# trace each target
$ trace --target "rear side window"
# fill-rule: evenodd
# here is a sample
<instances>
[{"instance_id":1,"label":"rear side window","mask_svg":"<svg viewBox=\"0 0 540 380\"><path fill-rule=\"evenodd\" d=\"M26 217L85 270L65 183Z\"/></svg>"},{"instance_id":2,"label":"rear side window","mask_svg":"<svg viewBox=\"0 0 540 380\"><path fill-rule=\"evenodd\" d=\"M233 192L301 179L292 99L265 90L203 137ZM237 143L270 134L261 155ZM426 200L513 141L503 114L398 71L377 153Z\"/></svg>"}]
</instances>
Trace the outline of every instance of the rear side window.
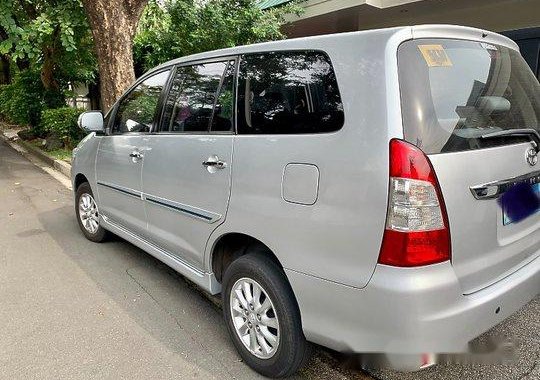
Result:
<instances>
[{"instance_id":1,"label":"rear side window","mask_svg":"<svg viewBox=\"0 0 540 380\"><path fill-rule=\"evenodd\" d=\"M237 103L238 133L243 134L292 134L332 132L340 129L344 121L343 107L335 75L330 61L327 55L321 52L310 51L300 52L277 52L246 55L242 57L239 72L238 105Z\"/></svg>"},{"instance_id":2,"label":"rear side window","mask_svg":"<svg viewBox=\"0 0 540 380\"><path fill-rule=\"evenodd\" d=\"M165 103L164 115L161 124L161 131L175 133L198 132L208 132L212 125L212 130L224 132L232 130L232 124L234 61L223 61L178 67Z\"/></svg>"},{"instance_id":3,"label":"rear side window","mask_svg":"<svg viewBox=\"0 0 540 380\"><path fill-rule=\"evenodd\" d=\"M399 80L400 84L404 133L405 139L421 148L425 153L440 153L461 151L491 147L527 141L528 138L512 136L493 138L481 137L491 133L522 128L533 128L540 132L540 85L521 55L516 51L503 46L472 41L445 39L421 39L404 42L398 49Z\"/></svg>"}]
</instances>

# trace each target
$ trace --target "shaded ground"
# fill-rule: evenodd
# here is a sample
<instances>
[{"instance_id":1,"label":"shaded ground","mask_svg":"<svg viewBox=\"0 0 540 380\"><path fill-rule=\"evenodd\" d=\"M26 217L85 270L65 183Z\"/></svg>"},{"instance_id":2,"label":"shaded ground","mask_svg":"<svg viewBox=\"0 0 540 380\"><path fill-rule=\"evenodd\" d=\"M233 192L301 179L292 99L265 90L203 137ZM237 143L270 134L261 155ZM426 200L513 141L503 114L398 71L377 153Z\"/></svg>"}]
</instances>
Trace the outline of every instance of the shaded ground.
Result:
<instances>
[{"instance_id":1,"label":"shaded ground","mask_svg":"<svg viewBox=\"0 0 540 380\"><path fill-rule=\"evenodd\" d=\"M103 244L95 244L86 240L79 231L74 216L71 192L0 141L0 327L0 361L2 378L89 378L148 378L255 379L260 377L241 362L229 340L219 309L188 282L166 266L132 245L119 239ZM417 373L405 374L386 371L373 374L379 379L539 379L540 325L540 298L537 299L490 333L514 337L520 345L517 364L510 366L439 366ZM333 354L318 349L309 366L296 378L323 379L366 379L365 374L340 370Z\"/></svg>"},{"instance_id":2,"label":"shaded ground","mask_svg":"<svg viewBox=\"0 0 540 380\"><path fill-rule=\"evenodd\" d=\"M240 361L223 325L220 310L172 270L134 246L119 239L103 244L95 244L86 240L79 231L74 217L72 193L10 148L0 140L0 259L0 354L1 378L55 378L98 379L105 378L161 379L176 378L227 379L255 379L260 377ZM326 364L329 358L319 353L298 377L315 379L346 378Z\"/></svg>"},{"instance_id":3,"label":"shaded ground","mask_svg":"<svg viewBox=\"0 0 540 380\"><path fill-rule=\"evenodd\" d=\"M438 365L416 373L397 373L390 371L384 371L372 374L379 379L398 380L463 380L467 379L482 380L505 379L503 380L519 379L536 380L540 379L540 296L534 300L508 319L481 337L483 339L490 337L503 337L516 343L516 362L509 365Z\"/></svg>"}]
</instances>

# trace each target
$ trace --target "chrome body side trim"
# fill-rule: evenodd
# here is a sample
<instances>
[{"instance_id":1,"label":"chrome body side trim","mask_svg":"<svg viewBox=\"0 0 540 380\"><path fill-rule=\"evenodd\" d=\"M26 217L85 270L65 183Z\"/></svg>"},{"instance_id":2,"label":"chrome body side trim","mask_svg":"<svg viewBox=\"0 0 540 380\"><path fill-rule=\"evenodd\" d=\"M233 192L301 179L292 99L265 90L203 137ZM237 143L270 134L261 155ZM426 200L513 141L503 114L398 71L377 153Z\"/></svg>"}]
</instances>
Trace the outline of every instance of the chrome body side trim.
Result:
<instances>
[{"instance_id":1,"label":"chrome body side trim","mask_svg":"<svg viewBox=\"0 0 540 380\"><path fill-rule=\"evenodd\" d=\"M129 188L117 185L99 181L98 180L97 185L105 187L125 194L131 196L136 197L142 199L142 193L139 191Z\"/></svg>"},{"instance_id":2,"label":"chrome body side trim","mask_svg":"<svg viewBox=\"0 0 540 380\"><path fill-rule=\"evenodd\" d=\"M172 201L167 199L144 193L143 195L145 200L152 203L184 214L204 221L208 223L214 223L223 217L219 214L213 213L209 211L198 208L177 202Z\"/></svg>"},{"instance_id":3,"label":"chrome body side trim","mask_svg":"<svg viewBox=\"0 0 540 380\"><path fill-rule=\"evenodd\" d=\"M188 205L166 199L121 186L98 181L97 184L104 187L120 192L129 196L136 197L140 199L181 213L204 221L211 224L221 219L222 215Z\"/></svg>"}]
</instances>

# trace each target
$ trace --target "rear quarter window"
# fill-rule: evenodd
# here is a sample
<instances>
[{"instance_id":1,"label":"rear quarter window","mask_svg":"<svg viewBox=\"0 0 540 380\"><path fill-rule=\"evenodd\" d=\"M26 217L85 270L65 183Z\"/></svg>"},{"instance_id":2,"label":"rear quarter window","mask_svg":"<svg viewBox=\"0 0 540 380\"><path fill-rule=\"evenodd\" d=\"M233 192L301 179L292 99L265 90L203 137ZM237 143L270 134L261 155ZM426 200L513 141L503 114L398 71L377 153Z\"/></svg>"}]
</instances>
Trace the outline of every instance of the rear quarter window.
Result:
<instances>
[{"instance_id":1,"label":"rear quarter window","mask_svg":"<svg viewBox=\"0 0 540 380\"><path fill-rule=\"evenodd\" d=\"M340 129L344 123L343 107L334 71L329 58L325 53L313 51L296 52L275 52L245 55L241 57L239 81L237 111L238 119L238 134L299 134L332 132Z\"/></svg>"}]
</instances>

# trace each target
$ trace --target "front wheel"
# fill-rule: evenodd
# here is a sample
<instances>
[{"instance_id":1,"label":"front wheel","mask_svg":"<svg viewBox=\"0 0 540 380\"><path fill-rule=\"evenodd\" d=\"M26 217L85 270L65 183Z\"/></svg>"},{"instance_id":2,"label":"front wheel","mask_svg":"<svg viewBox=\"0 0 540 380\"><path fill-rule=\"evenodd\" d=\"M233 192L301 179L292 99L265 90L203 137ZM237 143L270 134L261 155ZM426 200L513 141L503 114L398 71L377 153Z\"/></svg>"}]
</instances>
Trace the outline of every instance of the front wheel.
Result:
<instances>
[{"instance_id":1,"label":"front wheel","mask_svg":"<svg viewBox=\"0 0 540 380\"><path fill-rule=\"evenodd\" d=\"M105 240L107 236L107 231L100 225L99 212L97 204L95 200L89 183L83 183L77 188L75 200L75 209L78 223L81 230L86 238L94 242L101 242Z\"/></svg>"},{"instance_id":2,"label":"front wheel","mask_svg":"<svg viewBox=\"0 0 540 380\"><path fill-rule=\"evenodd\" d=\"M263 253L259 252L243 256L233 262L227 269L224 276L223 305L224 315L230 335L237 350L244 361L255 370L263 375L270 377L285 377L294 374L306 361L309 356L309 344L305 339L302 329L299 309L290 286L282 269L273 261Z\"/></svg>"}]
</instances>

